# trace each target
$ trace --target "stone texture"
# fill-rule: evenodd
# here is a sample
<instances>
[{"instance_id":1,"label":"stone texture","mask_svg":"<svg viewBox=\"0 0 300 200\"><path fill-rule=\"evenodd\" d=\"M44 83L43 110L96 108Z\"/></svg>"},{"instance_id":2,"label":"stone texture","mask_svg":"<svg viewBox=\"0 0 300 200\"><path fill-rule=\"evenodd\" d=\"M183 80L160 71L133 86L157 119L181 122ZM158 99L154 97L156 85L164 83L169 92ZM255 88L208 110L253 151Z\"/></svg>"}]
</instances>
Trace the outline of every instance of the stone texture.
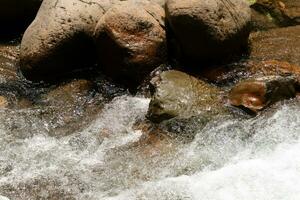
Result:
<instances>
[{"instance_id":1,"label":"stone texture","mask_svg":"<svg viewBox=\"0 0 300 200\"><path fill-rule=\"evenodd\" d=\"M92 37L93 32L97 22L104 13L110 6L110 1L108 0L99 1L95 0L88 0L84 1L78 0L59 0L55 1L51 0L44 0L38 13L36 18L26 31L22 39L20 59L21 63L21 70L25 77L33 81L52 79L62 76L66 73L78 68L83 68L92 64L95 60L95 52Z\"/></svg>"},{"instance_id":2,"label":"stone texture","mask_svg":"<svg viewBox=\"0 0 300 200\"><path fill-rule=\"evenodd\" d=\"M198 115L204 112L222 112L222 105L220 97L220 91L215 87L198 79L180 71L171 70L163 72L159 75L152 79L151 83L153 88L152 91L153 92L148 112L148 118L155 122L160 122L164 120L176 117L183 118L188 118L192 116Z\"/></svg>"},{"instance_id":3,"label":"stone texture","mask_svg":"<svg viewBox=\"0 0 300 200\"><path fill-rule=\"evenodd\" d=\"M251 43L250 56L249 56L251 60L259 60L257 61L266 60L274 60L288 62L300 66L300 26L290 26L292 27L274 29L263 32L259 32L251 34Z\"/></svg>"},{"instance_id":4,"label":"stone texture","mask_svg":"<svg viewBox=\"0 0 300 200\"><path fill-rule=\"evenodd\" d=\"M214 61L226 58L234 54L239 54L247 45L248 38L250 30L251 11L247 2L240 0L231 0L223 1L213 0L207 1L191 0L187 1L175 0L168 0L166 3L166 17L171 29L171 33L174 35L175 41L172 48L178 49L176 53L184 62L195 63L205 60Z\"/></svg>"},{"instance_id":5,"label":"stone texture","mask_svg":"<svg viewBox=\"0 0 300 200\"><path fill-rule=\"evenodd\" d=\"M98 57L100 65L104 72L118 81L135 85L144 79L144 77L148 74L155 68L166 61L167 50L166 43L166 35L164 27L164 11L158 4L146 1L134 2L128 1L130 2L122 2L108 10L98 23L95 32L95 38L98 49Z\"/></svg>"},{"instance_id":6,"label":"stone texture","mask_svg":"<svg viewBox=\"0 0 300 200\"><path fill-rule=\"evenodd\" d=\"M242 81L235 86L229 93L229 104L236 106L246 108L254 112L257 112L276 102L286 99L295 98L297 90L296 89L298 84L294 77L272 76L267 76L265 77L259 78Z\"/></svg>"}]
</instances>

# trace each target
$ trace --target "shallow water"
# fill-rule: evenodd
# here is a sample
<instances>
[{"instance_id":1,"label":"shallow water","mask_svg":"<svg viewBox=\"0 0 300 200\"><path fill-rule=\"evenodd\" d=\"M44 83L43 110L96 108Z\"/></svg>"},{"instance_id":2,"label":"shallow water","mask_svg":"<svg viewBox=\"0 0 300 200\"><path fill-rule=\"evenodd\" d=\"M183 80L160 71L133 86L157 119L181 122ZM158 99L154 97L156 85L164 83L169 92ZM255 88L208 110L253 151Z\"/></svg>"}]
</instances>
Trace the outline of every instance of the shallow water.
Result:
<instances>
[{"instance_id":1,"label":"shallow water","mask_svg":"<svg viewBox=\"0 0 300 200\"><path fill-rule=\"evenodd\" d=\"M300 169L300 160L298 155L300 151L300 103L296 100L284 102L277 111L271 111L252 119L236 119L225 116L209 122L203 129L198 131L193 141L189 143L169 140L164 141L162 148L148 143L135 144L143 137L142 131L133 129L135 121L144 119L150 99L128 96L122 96L114 99L111 103L107 104L101 112L82 129L62 137L55 137L47 131L48 124L37 117L32 109L21 110L29 116L25 118L15 112L13 121L24 127L15 132L6 112L0 112L1 121L0 126L0 194L11 199L150 199L248 199L299 199L300 195L299 183ZM30 120L32 126L27 126Z\"/></svg>"},{"instance_id":2,"label":"shallow water","mask_svg":"<svg viewBox=\"0 0 300 200\"><path fill-rule=\"evenodd\" d=\"M25 97L31 104L23 106L12 106L0 109L0 200L48 199L117 200L261 200L300 200L300 100L292 100L281 102L254 118L248 119L237 116L220 115L207 123L204 127L191 123L183 131L193 132L194 137L184 140L187 133L179 132L182 137L168 137L154 128L151 134L136 123L145 120L150 99L136 96L120 95L125 93L101 82L96 85L104 87L98 91L88 91L84 96L66 96L67 102L60 95L61 90L49 99L43 97L51 88L43 88L26 82L18 75L17 66L18 44L0 45L0 67L2 71L0 78L0 96L12 97L11 101ZM298 64L299 44L298 38L299 26L291 29L282 29L273 33L272 38L257 35L252 41L257 43L250 57L255 60L277 59ZM109 91L109 96L118 96L108 103L108 98L102 95ZM287 41L296 46L283 45ZM283 33L288 37L280 37Z\"/></svg>"}]
</instances>

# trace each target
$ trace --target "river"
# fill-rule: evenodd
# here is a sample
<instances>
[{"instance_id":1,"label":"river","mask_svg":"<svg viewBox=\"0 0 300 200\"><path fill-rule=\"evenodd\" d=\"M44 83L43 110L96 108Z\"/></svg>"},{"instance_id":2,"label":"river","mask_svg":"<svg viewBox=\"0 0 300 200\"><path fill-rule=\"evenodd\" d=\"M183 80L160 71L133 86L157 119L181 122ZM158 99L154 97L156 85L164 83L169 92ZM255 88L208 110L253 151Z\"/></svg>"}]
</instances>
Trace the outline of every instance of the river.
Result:
<instances>
[{"instance_id":1,"label":"river","mask_svg":"<svg viewBox=\"0 0 300 200\"><path fill-rule=\"evenodd\" d=\"M192 141L184 142L177 140L166 139L161 146L154 146L148 143L135 145L144 136L141 130L133 128L136 121L144 119L148 107L149 99L125 95L113 98L95 117L80 129L61 137L54 137L49 128L51 122L35 114L41 110L31 108L16 110L1 110L0 118L0 194L10 199L63 199L144 200L152 200L156 199L165 200L219 200L249 199L295 200L300 198L300 137L300 102L296 100L291 100L279 103L274 110L268 111L254 118L245 119L221 116L211 121L201 130L194 130L198 133Z\"/></svg>"}]
</instances>

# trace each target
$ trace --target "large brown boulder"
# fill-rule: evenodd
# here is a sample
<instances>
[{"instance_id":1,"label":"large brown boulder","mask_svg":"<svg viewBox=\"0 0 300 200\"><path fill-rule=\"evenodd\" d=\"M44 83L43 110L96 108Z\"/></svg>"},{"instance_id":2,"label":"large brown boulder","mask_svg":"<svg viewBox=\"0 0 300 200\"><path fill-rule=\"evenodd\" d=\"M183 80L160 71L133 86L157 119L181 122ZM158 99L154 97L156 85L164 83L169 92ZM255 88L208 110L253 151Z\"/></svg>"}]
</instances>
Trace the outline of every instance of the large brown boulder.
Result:
<instances>
[{"instance_id":1,"label":"large brown boulder","mask_svg":"<svg viewBox=\"0 0 300 200\"><path fill-rule=\"evenodd\" d=\"M205 60L215 61L226 58L232 54L241 53L241 52L247 44L250 30L251 11L247 2L242 0L229 0L223 1L213 0L207 1L191 0L187 1L177 0L168 0L166 3L166 14L167 20L170 25L171 31L174 35L179 56L186 62L195 63Z\"/></svg>"},{"instance_id":2,"label":"large brown boulder","mask_svg":"<svg viewBox=\"0 0 300 200\"><path fill-rule=\"evenodd\" d=\"M13 35L17 32L25 31L23 30L31 23L35 16L37 12L42 0L1 0L0 5L0 21L1 27L0 32L0 36L4 36Z\"/></svg>"},{"instance_id":3,"label":"large brown boulder","mask_svg":"<svg viewBox=\"0 0 300 200\"><path fill-rule=\"evenodd\" d=\"M38 13L35 19L26 31L23 37L21 45L21 52L20 56L21 70L25 77L31 80L41 80L54 79L63 75L65 72L69 72L77 68L82 68L94 62L94 47L92 37L94 29L99 19L110 6L110 0L105 0L101 1L95 0L88 0L84 1L78 0L59 0L55 1L49 0L44 0Z\"/></svg>"},{"instance_id":4,"label":"large brown boulder","mask_svg":"<svg viewBox=\"0 0 300 200\"><path fill-rule=\"evenodd\" d=\"M263 32L259 32L251 34L251 45L250 56L249 56L251 60L275 60L287 62L300 66L300 41L299 37L300 33L300 25L298 26L290 26L292 27L274 29Z\"/></svg>"},{"instance_id":5,"label":"large brown boulder","mask_svg":"<svg viewBox=\"0 0 300 200\"><path fill-rule=\"evenodd\" d=\"M166 35L164 27L164 11L161 6L155 3L147 1L143 1L135 2L129 1L127 2L122 2L109 9L99 21L95 30L95 39L98 49L98 58L100 65L104 72L115 79L115 80L135 85L141 81L149 73L155 68L166 61L167 54L166 39Z\"/></svg>"},{"instance_id":6,"label":"large brown boulder","mask_svg":"<svg viewBox=\"0 0 300 200\"><path fill-rule=\"evenodd\" d=\"M189 118L201 114L205 112L210 112L215 113L222 112L223 108L220 96L221 93L219 89L203 81L182 72L174 70L169 70L171 71L166 71L155 77L151 80L152 88L152 92L153 92L148 112L148 118L155 122L159 122L176 117L181 118Z\"/></svg>"}]
</instances>

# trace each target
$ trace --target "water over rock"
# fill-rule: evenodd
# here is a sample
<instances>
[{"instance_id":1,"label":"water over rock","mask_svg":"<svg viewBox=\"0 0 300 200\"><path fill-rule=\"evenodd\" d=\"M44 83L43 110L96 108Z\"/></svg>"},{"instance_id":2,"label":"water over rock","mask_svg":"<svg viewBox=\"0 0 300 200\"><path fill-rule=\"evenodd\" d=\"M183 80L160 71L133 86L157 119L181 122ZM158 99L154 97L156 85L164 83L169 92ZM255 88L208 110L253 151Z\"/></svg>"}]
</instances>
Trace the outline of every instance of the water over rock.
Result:
<instances>
[{"instance_id":1,"label":"water over rock","mask_svg":"<svg viewBox=\"0 0 300 200\"><path fill-rule=\"evenodd\" d=\"M184 62L197 63L197 61L206 60L214 61L226 58L233 54L240 54L241 52L247 44L250 30L251 12L248 4L242 0L233 0L219 1L213 0L207 1L189 0L191 1L171 0L166 1L166 16L175 40L175 46L179 49L177 53Z\"/></svg>"},{"instance_id":2,"label":"water over rock","mask_svg":"<svg viewBox=\"0 0 300 200\"><path fill-rule=\"evenodd\" d=\"M149 107L148 114L149 119L155 122L160 122L164 120L176 117L183 118L188 118L202 113L207 111L212 113L217 112L222 112L222 105L220 97L221 93L219 89L185 73L179 71L172 70L163 72L159 75L151 80L151 82L153 89L153 93Z\"/></svg>"}]
</instances>

